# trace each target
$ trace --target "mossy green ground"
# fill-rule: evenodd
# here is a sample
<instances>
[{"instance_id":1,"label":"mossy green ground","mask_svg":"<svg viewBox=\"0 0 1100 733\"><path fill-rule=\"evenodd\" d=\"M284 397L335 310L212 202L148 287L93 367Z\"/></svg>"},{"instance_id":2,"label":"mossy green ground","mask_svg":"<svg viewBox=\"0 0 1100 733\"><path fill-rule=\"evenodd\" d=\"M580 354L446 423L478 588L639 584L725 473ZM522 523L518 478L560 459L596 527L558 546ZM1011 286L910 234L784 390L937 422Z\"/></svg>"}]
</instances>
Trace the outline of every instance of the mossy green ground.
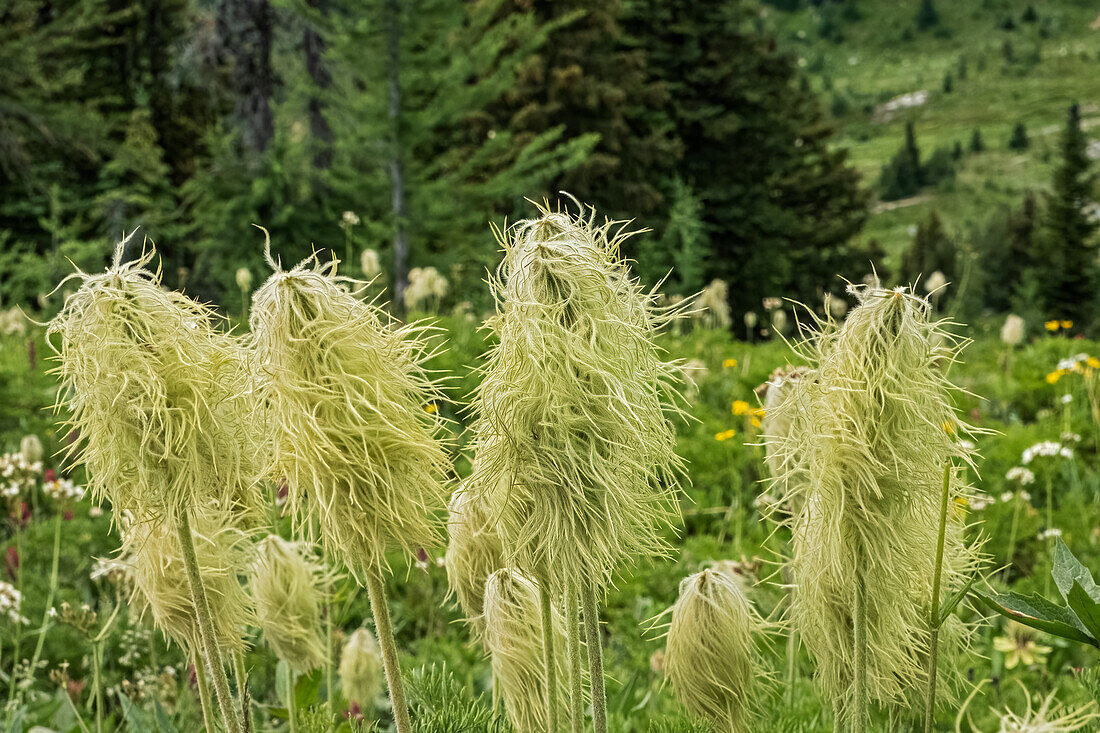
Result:
<instances>
[{"instance_id":1,"label":"mossy green ground","mask_svg":"<svg viewBox=\"0 0 1100 733\"><path fill-rule=\"evenodd\" d=\"M787 541L752 505L762 491L759 434L750 415L735 415L732 406L738 399L757 406L752 390L793 356L783 342L744 343L722 332L688 329L662 339L672 357L693 361L698 386L691 394L691 422L680 425L678 450L689 462L691 483L683 502L685 523L673 557L654 565L625 570L610 593L604 611L609 703L613 731L694 730L674 699L661 673L661 639L646 631L647 621L672 604L681 578L711 564L760 558L764 563L749 569L750 596L765 615L781 613L784 596L774 563ZM1061 359L1082 352L1100 356L1100 344L1037 332L1032 342L1009 353L997 337L998 322L965 330L975 340L952 375L969 394L959 393L957 406L981 427L995 431L976 440L983 457L973 484L996 501L980 511L969 510L974 532L986 535L992 585L1027 592L1045 590L1050 567L1048 543L1037 536L1045 527L1045 493L1048 480L1062 537L1086 564L1100 572L1100 459L1100 428L1093 420L1082 377L1071 373L1053 384L1046 379ZM393 557L394 575L390 582L394 624L421 720L436 721L424 730L442 730L489 702L489 664L471 643L457 613L446 601L446 575L436 562L443 550L435 547L424 564L411 557ZM142 719L154 728L195 730L197 710L186 685L186 664L147 625L122 611L106 641L104 679L109 691L107 729L123 724L122 693L134 701L127 729L140 731ZM1057 699L1073 706L1092 698L1072 670L1096 663L1095 651L1038 635L1034 641L1053 650L1032 662L1008 668L1006 655L993 649L993 638L1006 636L1004 621L992 619L984 623L965 675L975 683L989 679L967 709L979 731L997 728L994 708L1025 709L1021 681L1034 695L1057 690ZM23 338L4 337L0 351L0 449L12 452L25 432L36 432L47 439L48 454L61 445L50 431L53 384L40 358L32 371ZM109 581L89 579L95 558L109 556L117 547L108 512L94 518L85 501L61 525L60 583L55 603L88 604L106 616L118 596ZM91 721L89 641L78 631L63 626L51 628L34 685L14 693L14 707L25 719L61 730L75 730L74 718L47 675L67 661L69 677L87 684L79 694L78 710ZM24 591L23 613L32 623L23 629L19 657L29 657L45 607L55 518L51 507L38 496L34 515L21 533L5 525L6 545L19 551L19 571L4 573ZM459 315L440 318L449 347L431 365L455 375L449 402L438 406L451 419L458 447L466 443L460 404L478 377L473 371L486 344L472 321ZM812 663L802 654L794 687L779 686L760 731L832 731L831 712L811 685ZM1000 500L1012 487L1004 477L1028 446L1043 440L1063 440L1074 449L1074 460L1039 458L1030 467L1038 477L1017 517L1015 563L1007 575L991 573L1005 563L1015 505ZM270 651L254 636L255 645L247 658L259 718L268 729L279 729L283 703L275 692L280 672ZM366 596L350 582L343 583L334 617L336 627L350 633L368 615ZM0 627L0 694L15 655L12 625ZM299 682L299 703L305 708L319 700L323 675L318 671ZM780 639L765 657L783 681L785 644ZM953 730L956 710L941 713L940 729ZM458 694L483 695L480 703L438 699ZM455 452L457 473L470 470L465 453ZM166 664L176 669L176 678L156 683ZM491 730L486 709L476 729ZM731 429L734 436L718 441L715 436ZM39 336L37 354L45 353Z\"/></svg>"}]
</instances>

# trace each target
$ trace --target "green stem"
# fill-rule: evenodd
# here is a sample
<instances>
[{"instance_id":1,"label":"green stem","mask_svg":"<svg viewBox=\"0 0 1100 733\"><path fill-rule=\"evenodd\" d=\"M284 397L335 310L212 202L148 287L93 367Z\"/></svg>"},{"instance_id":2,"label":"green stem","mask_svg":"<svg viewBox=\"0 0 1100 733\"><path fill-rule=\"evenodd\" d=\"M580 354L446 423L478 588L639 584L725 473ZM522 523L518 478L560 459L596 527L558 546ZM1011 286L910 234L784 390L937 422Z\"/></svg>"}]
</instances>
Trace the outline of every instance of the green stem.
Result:
<instances>
[{"instance_id":1,"label":"green stem","mask_svg":"<svg viewBox=\"0 0 1100 733\"><path fill-rule=\"evenodd\" d=\"M49 627L50 613L58 585L62 513L60 512L55 516L54 538L50 582L42 623L38 633L38 638L32 660L29 674L33 675L43 650L46 633Z\"/></svg>"},{"instance_id":2,"label":"green stem","mask_svg":"<svg viewBox=\"0 0 1100 733\"><path fill-rule=\"evenodd\" d=\"M212 617L204 585L202 581L190 525L188 513L184 511L180 515L177 526L177 531L189 584L194 602L200 638L207 667L212 679L224 725L228 733L243 733L242 722L234 706L226 673L215 634Z\"/></svg>"},{"instance_id":3,"label":"green stem","mask_svg":"<svg viewBox=\"0 0 1100 733\"><path fill-rule=\"evenodd\" d=\"M552 603L546 583L539 583L540 593L541 623L543 635L543 657L545 676L546 731L555 732L559 730L558 721L557 669L554 645L554 630L552 620Z\"/></svg>"},{"instance_id":4,"label":"green stem","mask_svg":"<svg viewBox=\"0 0 1100 733\"><path fill-rule=\"evenodd\" d=\"M1053 490L1052 486L1053 482L1048 470L1048 474L1046 480L1046 528L1048 535L1048 555L1052 557L1055 543L1055 539L1050 531L1053 527ZM1051 573L1045 574L1044 595L1049 596L1050 592Z\"/></svg>"},{"instance_id":5,"label":"green stem","mask_svg":"<svg viewBox=\"0 0 1100 733\"><path fill-rule=\"evenodd\" d=\"M216 727L210 694L210 688L199 655L195 654L192 662L195 672L196 682L202 713L206 733L216 733Z\"/></svg>"},{"instance_id":6,"label":"green stem","mask_svg":"<svg viewBox=\"0 0 1100 733\"><path fill-rule=\"evenodd\" d=\"M1007 580L1013 561L1017 540L1018 527L1020 511L1020 505L1023 500L1018 491L1013 499L1014 503L1005 569L1002 576Z\"/></svg>"},{"instance_id":7,"label":"green stem","mask_svg":"<svg viewBox=\"0 0 1100 733\"><path fill-rule=\"evenodd\" d=\"M570 582L567 586L565 602L565 610L567 634L567 649L570 692L570 721L572 733L584 733L584 708L581 659L580 626L580 616L577 589L575 583Z\"/></svg>"},{"instance_id":8,"label":"green stem","mask_svg":"<svg viewBox=\"0 0 1100 733\"><path fill-rule=\"evenodd\" d=\"M93 689L96 712L96 729L97 733L102 733L103 727L103 709L102 686L101 672L102 666L102 654L103 642L95 642L92 649L93 665Z\"/></svg>"},{"instance_id":9,"label":"green stem","mask_svg":"<svg viewBox=\"0 0 1100 733\"><path fill-rule=\"evenodd\" d=\"M382 653L385 672L390 694L397 733L412 733L411 721L404 693L396 645L393 634L381 569L376 567L366 572L366 583L378 638Z\"/></svg>"},{"instance_id":10,"label":"green stem","mask_svg":"<svg viewBox=\"0 0 1100 733\"><path fill-rule=\"evenodd\" d=\"M929 620L931 632L929 654L928 684L926 700L925 733L931 733L934 719L937 682L938 652L938 637L942 620L940 616L940 593L947 520L947 513L950 491L951 465L949 461L945 467L939 521L939 531L937 541L936 562L933 577L932 594L929 609Z\"/></svg>"},{"instance_id":11,"label":"green stem","mask_svg":"<svg viewBox=\"0 0 1100 733\"><path fill-rule=\"evenodd\" d=\"M12 709L12 703L15 697L19 674L19 665L21 654L22 624L15 624L14 645L11 674L9 678L8 703L8 709ZM16 584L19 588L23 588L22 579L23 546L22 542L23 531L17 526L15 533L16 555L17 559L16 576ZM21 513L20 507L16 509Z\"/></svg>"},{"instance_id":12,"label":"green stem","mask_svg":"<svg viewBox=\"0 0 1100 733\"><path fill-rule=\"evenodd\" d=\"M235 679L243 717L245 733L250 733L253 728L253 724L250 692L248 688L248 680L247 671L244 666L243 653L238 651L232 654L233 659Z\"/></svg>"},{"instance_id":13,"label":"green stem","mask_svg":"<svg viewBox=\"0 0 1100 733\"><path fill-rule=\"evenodd\" d=\"M580 595L585 629L589 661L591 699L593 708L593 721L595 733L607 733L606 693L604 684L602 650L594 586L583 582Z\"/></svg>"},{"instance_id":14,"label":"green stem","mask_svg":"<svg viewBox=\"0 0 1100 733\"><path fill-rule=\"evenodd\" d=\"M296 698L294 690L294 681L295 673L293 669L288 666L287 671L286 699L287 703L289 729L290 733L296 733L297 729L297 709Z\"/></svg>"},{"instance_id":15,"label":"green stem","mask_svg":"<svg viewBox=\"0 0 1100 733\"><path fill-rule=\"evenodd\" d=\"M853 608L854 642L853 706L851 718L851 733L866 733L868 729L869 705L867 687L867 646L866 591L862 577L858 577L856 581Z\"/></svg>"},{"instance_id":16,"label":"green stem","mask_svg":"<svg viewBox=\"0 0 1100 733\"><path fill-rule=\"evenodd\" d=\"M332 695L333 685L333 601L335 588L332 580L326 585L327 591L325 602L325 635L326 643L325 666L326 714L326 730L332 731L334 716ZM328 573L329 563L327 546L324 550L324 566Z\"/></svg>"}]
</instances>

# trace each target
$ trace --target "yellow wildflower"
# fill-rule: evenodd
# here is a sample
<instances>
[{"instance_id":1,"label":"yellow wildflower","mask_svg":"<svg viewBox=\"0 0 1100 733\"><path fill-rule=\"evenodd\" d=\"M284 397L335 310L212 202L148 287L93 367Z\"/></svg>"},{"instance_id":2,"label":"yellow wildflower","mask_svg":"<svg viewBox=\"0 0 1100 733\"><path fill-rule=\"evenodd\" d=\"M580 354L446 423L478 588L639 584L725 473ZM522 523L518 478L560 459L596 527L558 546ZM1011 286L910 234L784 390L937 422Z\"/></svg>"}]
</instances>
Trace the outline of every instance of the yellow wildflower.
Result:
<instances>
[{"instance_id":1,"label":"yellow wildflower","mask_svg":"<svg viewBox=\"0 0 1100 733\"><path fill-rule=\"evenodd\" d=\"M959 496L954 498L954 510L957 516L964 519L969 509L969 502L967 498L962 496Z\"/></svg>"},{"instance_id":2,"label":"yellow wildflower","mask_svg":"<svg viewBox=\"0 0 1100 733\"><path fill-rule=\"evenodd\" d=\"M424 406L424 410L429 414L435 414L437 410L437 406L433 403L429 403Z\"/></svg>"},{"instance_id":3,"label":"yellow wildflower","mask_svg":"<svg viewBox=\"0 0 1100 733\"><path fill-rule=\"evenodd\" d=\"M1100 368L1100 359L1091 356L1086 359L1087 366L1093 368L1093 369Z\"/></svg>"},{"instance_id":4,"label":"yellow wildflower","mask_svg":"<svg viewBox=\"0 0 1100 733\"><path fill-rule=\"evenodd\" d=\"M1005 654L1005 669L1013 669L1021 662L1026 666L1045 663L1045 655L1051 651L1051 647L1037 644L1034 639L1036 634L1033 630L1011 620L1005 627L1005 635L994 638L993 643L994 649Z\"/></svg>"},{"instance_id":5,"label":"yellow wildflower","mask_svg":"<svg viewBox=\"0 0 1100 733\"><path fill-rule=\"evenodd\" d=\"M752 408L746 401L740 400L735 400L732 404L732 413L735 415L744 415L749 413Z\"/></svg>"},{"instance_id":6,"label":"yellow wildflower","mask_svg":"<svg viewBox=\"0 0 1100 733\"><path fill-rule=\"evenodd\" d=\"M735 368L738 364L738 360L734 358L728 358L723 361L722 366L724 368Z\"/></svg>"},{"instance_id":7,"label":"yellow wildflower","mask_svg":"<svg viewBox=\"0 0 1100 733\"><path fill-rule=\"evenodd\" d=\"M1050 384L1054 384L1058 382L1061 377L1066 373L1064 369L1059 369L1046 375L1046 382Z\"/></svg>"},{"instance_id":8,"label":"yellow wildflower","mask_svg":"<svg viewBox=\"0 0 1100 733\"><path fill-rule=\"evenodd\" d=\"M1063 330L1067 330L1073 327L1073 320L1062 320L1059 324Z\"/></svg>"},{"instance_id":9,"label":"yellow wildflower","mask_svg":"<svg viewBox=\"0 0 1100 733\"><path fill-rule=\"evenodd\" d=\"M728 440L732 438L736 435L736 430L730 429L715 434L715 440L720 442Z\"/></svg>"},{"instance_id":10,"label":"yellow wildflower","mask_svg":"<svg viewBox=\"0 0 1100 733\"><path fill-rule=\"evenodd\" d=\"M761 423L760 419L755 416L751 418L750 423L752 426L757 428L761 427Z\"/></svg>"},{"instance_id":11,"label":"yellow wildflower","mask_svg":"<svg viewBox=\"0 0 1100 733\"><path fill-rule=\"evenodd\" d=\"M764 408L755 408L751 410L751 416L758 418L762 418L765 416L766 412Z\"/></svg>"},{"instance_id":12,"label":"yellow wildflower","mask_svg":"<svg viewBox=\"0 0 1100 733\"><path fill-rule=\"evenodd\" d=\"M1059 328L1059 320L1051 320L1044 323L1046 330L1053 332L1057 331Z\"/></svg>"}]
</instances>

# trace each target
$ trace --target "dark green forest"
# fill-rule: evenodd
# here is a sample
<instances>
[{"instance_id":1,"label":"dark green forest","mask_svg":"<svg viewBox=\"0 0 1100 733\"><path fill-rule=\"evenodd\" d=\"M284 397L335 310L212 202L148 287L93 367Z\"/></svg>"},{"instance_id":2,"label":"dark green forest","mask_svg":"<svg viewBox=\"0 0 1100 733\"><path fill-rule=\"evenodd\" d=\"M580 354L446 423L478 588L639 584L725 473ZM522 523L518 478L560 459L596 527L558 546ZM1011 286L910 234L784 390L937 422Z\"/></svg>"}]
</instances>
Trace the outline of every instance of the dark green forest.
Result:
<instances>
[{"instance_id":1,"label":"dark green forest","mask_svg":"<svg viewBox=\"0 0 1100 733\"><path fill-rule=\"evenodd\" d=\"M759 308L760 297L777 292L808 299L827 289L835 274L866 270L868 255L852 242L867 216L868 192L832 138L833 129L816 95L755 5L745 2L520 2L509 0L454 2L222 0L218 2L90 0L10 0L4 8L0 92L0 289L11 302L35 302L74 264L95 269L105 261L106 244L138 226L160 251L169 282L203 298L235 303L234 270L258 266L262 235L251 224L268 227L282 252L305 256L315 248L334 251L355 275L361 249L378 249L398 303L410 268L431 263L448 278L461 301L488 297L478 285L498 251L488 227L531 214L530 200L556 199L562 190L608 217L653 230L628 252L644 278L654 283L675 267L671 290L687 293L718 277L741 282L730 294L734 313Z\"/></svg>"}]
</instances>

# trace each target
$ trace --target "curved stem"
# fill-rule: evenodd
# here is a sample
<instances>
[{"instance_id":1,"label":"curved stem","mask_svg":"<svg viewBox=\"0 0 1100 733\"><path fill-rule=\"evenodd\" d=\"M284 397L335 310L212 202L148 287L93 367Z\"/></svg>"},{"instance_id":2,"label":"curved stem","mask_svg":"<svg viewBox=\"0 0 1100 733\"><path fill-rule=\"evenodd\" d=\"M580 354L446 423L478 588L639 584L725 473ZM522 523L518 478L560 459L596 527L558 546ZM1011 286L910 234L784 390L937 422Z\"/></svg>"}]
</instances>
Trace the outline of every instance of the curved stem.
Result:
<instances>
[{"instance_id":1,"label":"curved stem","mask_svg":"<svg viewBox=\"0 0 1100 733\"><path fill-rule=\"evenodd\" d=\"M216 725L214 721L214 716L209 685L199 655L194 654L192 664L195 672L196 682L202 713L206 733L216 733Z\"/></svg>"},{"instance_id":2,"label":"curved stem","mask_svg":"<svg viewBox=\"0 0 1100 733\"><path fill-rule=\"evenodd\" d=\"M187 512L182 512L178 520L177 531L196 613L203 653L214 687L225 728L228 733L243 733L241 720L234 706L227 677L216 638L210 608L201 576Z\"/></svg>"},{"instance_id":3,"label":"curved stem","mask_svg":"<svg viewBox=\"0 0 1100 733\"><path fill-rule=\"evenodd\" d=\"M593 721L595 733L607 733L606 694L604 684L602 652L595 594L594 589L590 583L584 583L580 592L589 660L591 697L593 709Z\"/></svg>"},{"instance_id":4,"label":"curved stem","mask_svg":"<svg viewBox=\"0 0 1100 733\"><path fill-rule=\"evenodd\" d=\"M545 676L546 730L555 733L559 730L558 723L557 667L555 658L554 641L554 632L552 620L552 604L546 583L539 583L540 595L541 621L543 636L543 657Z\"/></svg>"},{"instance_id":5,"label":"curved stem","mask_svg":"<svg viewBox=\"0 0 1100 733\"><path fill-rule=\"evenodd\" d=\"M569 708L571 733L584 733L584 707L581 660L580 619L577 588L575 583L571 582L566 585L565 610L567 634L567 647L570 700Z\"/></svg>"},{"instance_id":6,"label":"curved stem","mask_svg":"<svg viewBox=\"0 0 1100 733\"><path fill-rule=\"evenodd\" d=\"M235 679L243 717L245 733L251 733L253 726L251 704L251 698L248 686L248 680L247 671L244 666L243 653L238 651L232 653Z\"/></svg>"},{"instance_id":7,"label":"curved stem","mask_svg":"<svg viewBox=\"0 0 1100 733\"><path fill-rule=\"evenodd\" d=\"M288 666L287 671L286 700L287 704L289 731L291 733L296 733L297 729L297 708L295 692L295 682L294 684L295 673L293 669Z\"/></svg>"},{"instance_id":8,"label":"curved stem","mask_svg":"<svg viewBox=\"0 0 1100 733\"><path fill-rule=\"evenodd\" d=\"M63 513L59 512L55 518L53 550L49 588L41 626L38 632L38 638L33 655L29 673L33 675L43 650L46 633L49 627L50 613L58 585L61 526Z\"/></svg>"},{"instance_id":9,"label":"curved stem","mask_svg":"<svg viewBox=\"0 0 1100 733\"><path fill-rule=\"evenodd\" d=\"M397 733L412 733L411 721L404 693L395 640L393 634L381 570L376 567L366 573L366 583L379 643L381 648L385 672L390 694Z\"/></svg>"},{"instance_id":10,"label":"curved stem","mask_svg":"<svg viewBox=\"0 0 1100 733\"><path fill-rule=\"evenodd\" d=\"M931 631L929 655L928 685L926 698L925 733L931 733L935 711L938 657L938 636L941 623L940 612L940 592L947 519L947 510L949 502L951 467L949 462L945 468L939 520L939 532L937 540L936 563L933 576L932 594L929 610L929 619Z\"/></svg>"}]
</instances>

